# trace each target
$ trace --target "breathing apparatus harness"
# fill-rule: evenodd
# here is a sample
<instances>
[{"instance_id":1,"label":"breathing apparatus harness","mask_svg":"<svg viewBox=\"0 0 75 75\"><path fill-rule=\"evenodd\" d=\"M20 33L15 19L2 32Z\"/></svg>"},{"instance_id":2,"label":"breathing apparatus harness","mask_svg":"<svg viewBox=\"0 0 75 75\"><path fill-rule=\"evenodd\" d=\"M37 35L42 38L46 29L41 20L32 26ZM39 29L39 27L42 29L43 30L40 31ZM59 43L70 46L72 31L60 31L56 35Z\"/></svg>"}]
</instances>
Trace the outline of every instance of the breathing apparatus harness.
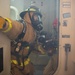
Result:
<instances>
[{"instance_id":1,"label":"breathing apparatus harness","mask_svg":"<svg viewBox=\"0 0 75 75\"><path fill-rule=\"evenodd\" d=\"M24 22L24 20L20 20L19 22L21 22L23 24L23 29L21 33L18 37L17 39L11 42L11 45L12 47L15 47L13 52L10 53L16 57L17 61L15 62L15 60L11 60L11 63L17 64L21 66L22 65L23 68L22 69L19 68L21 70L23 70L26 64L27 65L27 63L29 63L29 60L28 57L31 52L31 50L30 50L30 44L27 42L26 41L22 41L23 38L26 32L26 23ZM28 53L27 55L24 55L23 54L21 55L19 54L21 50L24 50L25 47L26 47L26 49L28 49L29 52ZM20 58L22 58L22 62L20 62ZM25 62L24 59L27 58L27 61ZM16 63L17 62L17 63Z\"/></svg>"}]
</instances>

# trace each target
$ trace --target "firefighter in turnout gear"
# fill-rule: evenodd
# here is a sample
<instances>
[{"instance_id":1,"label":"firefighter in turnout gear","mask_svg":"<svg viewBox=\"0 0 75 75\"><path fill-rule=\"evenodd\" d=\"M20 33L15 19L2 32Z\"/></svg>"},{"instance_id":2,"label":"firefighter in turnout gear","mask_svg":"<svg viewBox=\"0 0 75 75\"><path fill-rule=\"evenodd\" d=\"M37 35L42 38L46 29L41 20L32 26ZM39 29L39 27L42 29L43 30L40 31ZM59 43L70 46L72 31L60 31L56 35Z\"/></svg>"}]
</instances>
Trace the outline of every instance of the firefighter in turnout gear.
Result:
<instances>
[{"instance_id":1,"label":"firefighter in turnout gear","mask_svg":"<svg viewBox=\"0 0 75 75\"><path fill-rule=\"evenodd\" d=\"M42 24L42 20L41 22L42 15L39 9L40 8L38 8L35 6L30 6L30 7L26 9L26 10L20 13L21 20L17 21L15 21L9 18L2 18L4 17L0 16L0 32L3 32L7 37L8 35L8 37L11 41L11 75L33 75L34 73L34 69L33 65L28 57L30 53L32 50L32 45L35 40L37 36L37 32L36 34L37 30L38 32L42 30L43 29Z\"/></svg>"}]
</instances>

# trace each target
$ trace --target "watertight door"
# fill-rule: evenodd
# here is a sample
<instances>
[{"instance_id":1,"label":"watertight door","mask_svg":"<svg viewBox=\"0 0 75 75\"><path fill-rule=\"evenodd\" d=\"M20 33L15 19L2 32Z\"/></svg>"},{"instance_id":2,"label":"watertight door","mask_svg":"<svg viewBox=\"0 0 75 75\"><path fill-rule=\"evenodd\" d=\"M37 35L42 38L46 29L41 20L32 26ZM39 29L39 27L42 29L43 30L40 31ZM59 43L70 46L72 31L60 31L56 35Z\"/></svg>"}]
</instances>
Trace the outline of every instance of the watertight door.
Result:
<instances>
[{"instance_id":1,"label":"watertight door","mask_svg":"<svg viewBox=\"0 0 75 75\"><path fill-rule=\"evenodd\" d=\"M0 75L10 75L10 40L4 35L0 32ZM9 2L10 4L9 0L0 0L0 16L5 17L9 17L9 9L10 11L9 6Z\"/></svg>"},{"instance_id":2,"label":"watertight door","mask_svg":"<svg viewBox=\"0 0 75 75\"><path fill-rule=\"evenodd\" d=\"M74 59L75 55L74 57L75 53L75 7L74 9L75 5L75 0L60 0L60 19L59 34L59 63L58 68L55 74L53 75L75 75L75 57Z\"/></svg>"}]
</instances>

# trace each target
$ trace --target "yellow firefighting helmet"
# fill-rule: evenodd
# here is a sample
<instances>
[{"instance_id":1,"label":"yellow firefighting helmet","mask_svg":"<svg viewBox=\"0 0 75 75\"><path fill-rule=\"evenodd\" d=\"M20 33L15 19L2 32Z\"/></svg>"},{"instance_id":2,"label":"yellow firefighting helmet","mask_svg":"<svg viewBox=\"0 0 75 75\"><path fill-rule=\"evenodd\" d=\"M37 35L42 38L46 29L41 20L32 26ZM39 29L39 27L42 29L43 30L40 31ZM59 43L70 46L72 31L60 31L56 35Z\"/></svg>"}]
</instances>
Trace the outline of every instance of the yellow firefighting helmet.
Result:
<instances>
[{"instance_id":1,"label":"yellow firefighting helmet","mask_svg":"<svg viewBox=\"0 0 75 75\"><path fill-rule=\"evenodd\" d=\"M23 19L25 14L27 13L25 12L35 12L40 15L41 18L42 16L42 15L40 11L40 9L35 6L31 6L24 11L20 13L20 17Z\"/></svg>"}]
</instances>

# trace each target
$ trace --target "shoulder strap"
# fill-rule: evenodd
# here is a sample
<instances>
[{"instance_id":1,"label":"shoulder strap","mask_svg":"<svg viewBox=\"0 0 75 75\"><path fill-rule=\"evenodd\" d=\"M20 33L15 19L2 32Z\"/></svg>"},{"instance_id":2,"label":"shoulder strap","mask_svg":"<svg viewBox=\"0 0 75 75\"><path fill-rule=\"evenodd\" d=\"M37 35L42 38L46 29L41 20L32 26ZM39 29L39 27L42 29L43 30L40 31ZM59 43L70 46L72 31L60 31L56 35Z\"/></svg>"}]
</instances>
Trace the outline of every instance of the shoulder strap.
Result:
<instances>
[{"instance_id":1,"label":"shoulder strap","mask_svg":"<svg viewBox=\"0 0 75 75\"><path fill-rule=\"evenodd\" d=\"M19 20L19 22L23 24L23 29L21 33L22 34L19 34L18 38L14 41L17 42L23 38L26 32L26 22L25 24L24 20Z\"/></svg>"}]
</instances>

